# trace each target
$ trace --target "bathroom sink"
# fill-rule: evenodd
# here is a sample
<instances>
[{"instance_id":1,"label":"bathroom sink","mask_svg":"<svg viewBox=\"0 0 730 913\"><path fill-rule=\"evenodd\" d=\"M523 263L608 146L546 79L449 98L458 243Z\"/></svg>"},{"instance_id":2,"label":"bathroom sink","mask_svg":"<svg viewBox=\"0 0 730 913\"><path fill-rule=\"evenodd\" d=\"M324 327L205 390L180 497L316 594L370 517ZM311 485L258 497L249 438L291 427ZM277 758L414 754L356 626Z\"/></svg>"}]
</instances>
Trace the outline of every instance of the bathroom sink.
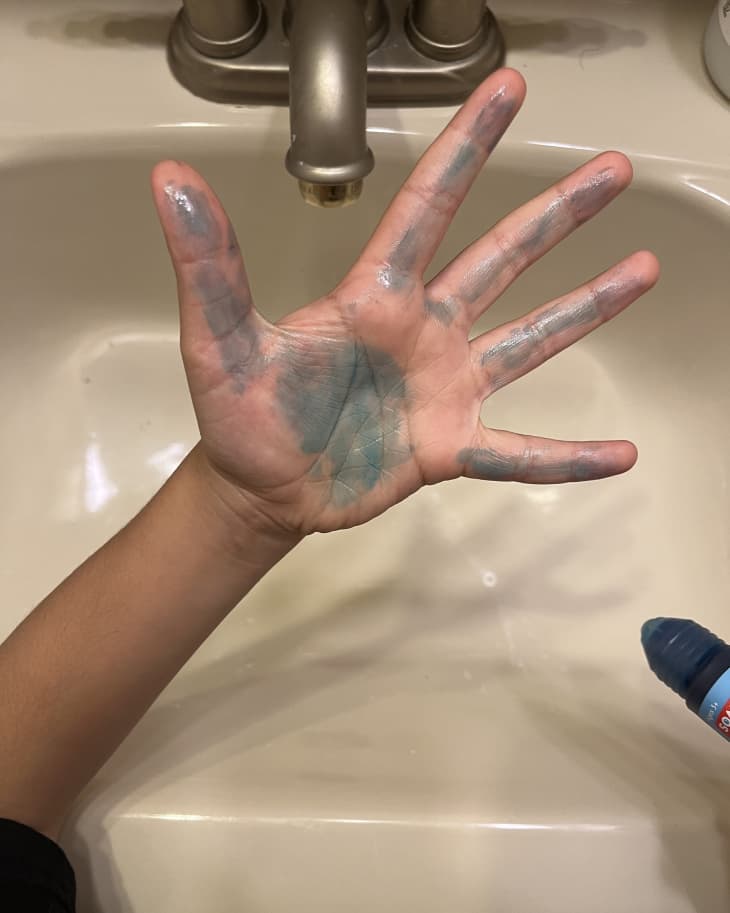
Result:
<instances>
[{"instance_id":1,"label":"bathroom sink","mask_svg":"<svg viewBox=\"0 0 730 913\"><path fill-rule=\"evenodd\" d=\"M529 103L458 214L434 270L502 215L602 148L617 146L632 154L637 176L632 189L522 277L474 329L477 333L575 286L636 248L651 247L663 263L660 284L619 318L489 401L484 412L490 425L566 438L628 437L639 445L640 463L625 477L561 487L458 481L424 490L364 528L308 539L266 578L188 663L83 795L61 840L78 874L80 913L373 913L717 913L730 908L730 753L646 667L638 638L642 621L656 615L691 616L730 639L730 317L726 261L730 221L726 105L713 94L699 63L701 32L712 4L674 0L540 0L495 0L511 63L523 70L530 86ZM174 280L148 192L149 169L161 157L187 158L211 180L235 221L259 309L272 321L330 288L352 261L415 159L449 116L448 110L371 111L369 140L377 162L358 205L337 211L306 207L282 165L288 143L286 111L219 107L186 94L167 71L163 42L179 0L119 0L112 15L95 1L7 0L0 23L9 75L0 85L0 192L5 216L0 258L0 405L4 422L0 637L149 498L197 439L178 351Z\"/></svg>"},{"instance_id":2,"label":"bathroom sink","mask_svg":"<svg viewBox=\"0 0 730 913\"><path fill-rule=\"evenodd\" d=\"M723 190L717 177L673 183L638 179L634 188L522 278L476 329L497 323L580 283L632 249L650 244L664 265L662 283L627 313L487 403L490 425L567 437L628 436L640 446L640 463L625 477L581 485L536 487L462 480L423 491L364 528L309 539L272 572L191 660L88 789L64 838L78 873L82 911L336 911L614 911L665 913L726 909L730 819L721 798L730 788L727 748L649 675L639 644L639 624L655 614L696 616L719 631L728 631L730 518L726 250L730 221L719 203ZM125 150L101 140L71 154L60 147L3 168L0 185L9 224L1 270L5 442L1 466L7 485L2 523L4 635L51 586L143 504L197 439L179 358L173 277L147 191L147 175L159 149L142 141ZM226 202L240 236L259 308L272 320L327 290L351 262L414 157L398 135L374 136L378 166L359 205L334 212L303 206L275 155L221 133L214 143L191 130L176 142L177 153L203 170ZM577 152L505 144L482 175L444 243L440 264L499 217L585 157Z\"/></svg>"}]
</instances>

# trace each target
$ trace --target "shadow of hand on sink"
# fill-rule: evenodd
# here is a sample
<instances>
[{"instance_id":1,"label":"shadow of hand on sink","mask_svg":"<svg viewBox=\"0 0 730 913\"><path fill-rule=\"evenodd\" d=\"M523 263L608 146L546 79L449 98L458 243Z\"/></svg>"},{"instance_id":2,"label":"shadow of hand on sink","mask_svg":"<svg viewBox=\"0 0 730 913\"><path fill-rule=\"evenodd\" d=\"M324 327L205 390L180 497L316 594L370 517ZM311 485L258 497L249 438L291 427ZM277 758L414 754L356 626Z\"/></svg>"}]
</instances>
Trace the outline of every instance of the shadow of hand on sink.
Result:
<instances>
[{"instance_id":1,"label":"shadow of hand on sink","mask_svg":"<svg viewBox=\"0 0 730 913\"><path fill-rule=\"evenodd\" d=\"M722 775L725 765L718 752L707 752L709 735L676 698L676 713L686 716L688 726L696 728L697 751L667 733L673 720L649 718L645 708L637 706L637 690L623 686L618 676L610 677L591 666L560 673L541 694L532 693L523 702L540 738L559 747L570 757L577 758L580 766L597 776L620 801L653 821L662 850L661 878L689 903L684 909L707 913L730 909L730 807L727 802L727 778Z\"/></svg>"},{"instance_id":2,"label":"shadow of hand on sink","mask_svg":"<svg viewBox=\"0 0 730 913\"><path fill-rule=\"evenodd\" d=\"M610 53L626 47L641 47L647 43L647 35L637 28L623 29L595 19L579 18L547 20L543 21L524 17L499 17L507 48L512 52L530 48L538 48L545 53L572 56L594 55Z\"/></svg>"},{"instance_id":3,"label":"shadow of hand on sink","mask_svg":"<svg viewBox=\"0 0 730 913\"><path fill-rule=\"evenodd\" d=\"M556 571L567 560L591 561L591 548L579 521L573 534L544 541L542 551L526 556L513 546L526 517L508 496L498 509L493 508L476 541L475 530L466 526L450 546L462 559L455 572L476 581L472 588L449 599L449 580L434 588L439 572L383 582L371 589L358 591L335 608L295 623L181 676L182 697L153 707L87 790L67 828L65 841L76 869L82 899L107 913L132 913L107 837L110 816L124 814L125 799L137 802L167 783L196 774L293 735L306 754L297 773L299 782L344 787L363 779L362 763L352 772L347 757L376 758L382 747L367 732L367 705L385 702L394 694L414 693L426 716L431 695L480 691L497 678L508 685L522 674L523 659L504 629L500 603L507 596L510 618L527 609L534 616L544 611L585 614L587 609L603 612L624 601L627 593L619 587L591 592L571 592L556 579ZM484 588L473 566L477 551L485 558L507 548L512 561L495 589ZM395 566L417 567L423 536L413 535ZM603 522L615 526L614 509L623 522L635 505L609 502L610 510L599 510ZM307 745L312 752L329 752L332 764L306 763ZM461 630L458 643L474 642L469 656L448 640ZM372 771L373 782L381 787L389 772ZM537 589L544 597L536 607L528 595ZM359 723L345 724L360 710L364 715ZM335 723L327 732L320 727L329 720ZM439 532L434 530L435 550L439 550ZM259 785L253 781L247 787L254 795ZM439 656L432 653L433 645L443 645ZM397 753L402 746L390 745L386 750ZM475 628L482 640L470 638Z\"/></svg>"},{"instance_id":4,"label":"shadow of hand on sink","mask_svg":"<svg viewBox=\"0 0 730 913\"><path fill-rule=\"evenodd\" d=\"M120 14L111 14L101 11L71 18L66 16L50 19L34 20L28 24L27 31L30 36L79 45L116 45L165 46L175 13L154 13L133 16Z\"/></svg>"}]
</instances>

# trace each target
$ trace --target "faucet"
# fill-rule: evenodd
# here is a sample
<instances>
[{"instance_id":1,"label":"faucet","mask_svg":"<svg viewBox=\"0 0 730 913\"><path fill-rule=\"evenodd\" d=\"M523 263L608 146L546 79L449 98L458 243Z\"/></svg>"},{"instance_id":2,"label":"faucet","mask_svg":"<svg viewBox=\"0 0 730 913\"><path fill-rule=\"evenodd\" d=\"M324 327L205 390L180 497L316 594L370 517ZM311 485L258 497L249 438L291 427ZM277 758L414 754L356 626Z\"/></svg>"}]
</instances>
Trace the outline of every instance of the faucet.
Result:
<instances>
[{"instance_id":1,"label":"faucet","mask_svg":"<svg viewBox=\"0 0 730 913\"><path fill-rule=\"evenodd\" d=\"M367 47L382 38L382 27L385 22L384 11L379 0L288 0L285 23L291 47L289 69L289 98L291 145L286 156L286 168L299 182L300 191L306 200L316 205L334 206L354 202L361 193L363 179L374 167L374 157L366 142L367 88Z\"/></svg>"},{"instance_id":2,"label":"faucet","mask_svg":"<svg viewBox=\"0 0 730 913\"><path fill-rule=\"evenodd\" d=\"M297 179L302 198L317 206L340 206L356 201L375 162L366 140L367 105L452 104L462 101L487 74L501 65L504 49L501 33L484 0L264 0L183 0L183 8L173 24L168 45L168 60L175 77L194 94L215 101L238 104L289 104L291 144L285 158L287 170Z\"/></svg>"}]
</instances>

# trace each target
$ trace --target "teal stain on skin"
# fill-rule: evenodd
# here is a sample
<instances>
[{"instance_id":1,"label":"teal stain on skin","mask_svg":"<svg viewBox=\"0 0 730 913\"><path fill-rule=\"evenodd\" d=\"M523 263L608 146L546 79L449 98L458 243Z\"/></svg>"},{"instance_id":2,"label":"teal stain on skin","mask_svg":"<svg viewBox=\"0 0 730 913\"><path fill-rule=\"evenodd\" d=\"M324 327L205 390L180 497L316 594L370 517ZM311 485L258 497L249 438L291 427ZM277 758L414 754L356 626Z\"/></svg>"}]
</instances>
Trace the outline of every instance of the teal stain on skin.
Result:
<instances>
[{"instance_id":1,"label":"teal stain on skin","mask_svg":"<svg viewBox=\"0 0 730 913\"><path fill-rule=\"evenodd\" d=\"M447 192L457 195L458 184L466 177L468 182L474 178L485 156L490 155L508 127L518 107L516 100L505 95L502 89L491 98L476 117L467 137L456 148L436 179L433 190L436 195ZM413 270L418 258L418 251L423 239L424 227L421 223L408 225L400 238L394 245L385 267L378 272L378 280L383 287L398 292L408 288L413 282Z\"/></svg>"},{"instance_id":2,"label":"teal stain on skin","mask_svg":"<svg viewBox=\"0 0 730 913\"><path fill-rule=\"evenodd\" d=\"M503 272L524 260L531 261L545 252L572 228L583 224L616 196L615 172L610 167L602 170L565 196L557 197L538 215L529 221L515 242L509 255L500 252L480 265L476 276L463 288L461 293L464 300L473 303L486 293L490 284L499 281Z\"/></svg>"},{"instance_id":3,"label":"teal stain on skin","mask_svg":"<svg viewBox=\"0 0 730 913\"><path fill-rule=\"evenodd\" d=\"M509 126L518 108L517 102L514 98L506 97L501 92L494 96L477 117L473 130L473 135L484 146L488 155L492 153Z\"/></svg>"},{"instance_id":4,"label":"teal stain on skin","mask_svg":"<svg viewBox=\"0 0 730 913\"><path fill-rule=\"evenodd\" d=\"M409 226L395 245L390 255L388 265L381 269L378 274L378 281L383 287L396 292L402 291L412 285L413 281L412 273L417 260L420 242L419 233L414 226Z\"/></svg>"},{"instance_id":5,"label":"teal stain on skin","mask_svg":"<svg viewBox=\"0 0 730 913\"><path fill-rule=\"evenodd\" d=\"M165 191L181 228L192 236L205 237L211 247L220 243L221 235L220 227L207 197L204 192L189 185L178 186L170 184L165 187Z\"/></svg>"},{"instance_id":6,"label":"teal stain on skin","mask_svg":"<svg viewBox=\"0 0 730 913\"><path fill-rule=\"evenodd\" d=\"M486 293L491 285L502 281L502 276L507 269L511 271L540 256L553 246L573 228L582 225L616 196L615 172L610 167L602 170L565 196L557 197L538 215L528 222L507 253L500 251L483 260L463 285L460 291L460 298L470 304L474 304Z\"/></svg>"},{"instance_id":7,"label":"teal stain on skin","mask_svg":"<svg viewBox=\"0 0 730 913\"><path fill-rule=\"evenodd\" d=\"M569 201L576 224L581 225L604 207L617 195L616 174L612 168L604 168L570 193Z\"/></svg>"},{"instance_id":8,"label":"teal stain on skin","mask_svg":"<svg viewBox=\"0 0 730 913\"><path fill-rule=\"evenodd\" d=\"M406 389L402 371L387 353L359 342L344 341L320 344L310 352L298 353L284 369L276 387L279 404L299 439L302 452L319 456L311 472L314 478L331 479L333 502L339 506L349 503L373 489L391 469L407 461L412 456L405 430Z\"/></svg>"},{"instance_id":9,"label":"teal stain on skin","mask_svg":"<svg viewBox=\"0 0 730 913\"><path fill-rule=\"evenodd\" d=\"M510 331L481 354L481 364L490 372L493 392L514 379L514 372L524 373L534 364L540 363L560 350L566 343L560 339L567 333L574 339L577 331L582 336L583 328L597 326L624 307L638 291L634 277L627 278L611 276L603 285L590 289L581 296L572 295L540 311L520 326L512 327Z\"/></svg>"},{"instance_id":10,"label":"teal stain on skin","mask_svg":"<svg viewBox=\"0 0 730 913\"><path fill-rule=\"evenodd\" d=\"M245 386L245 375L250 369L258 353L258 340L255 326L248 320L252 307L244 276L240 276L240 280L232 284L219 267L212 264L205 264L197 269L195 276L195 287L201 299L208 327L216 340L223 368L231 378L235 392L242 393Z\"/></svg>"},{"instance_id":11,"label":"teal stain on skin","mask_svg":"<svg viewBox=\"0 0 730 913\"><path fill-rule=\"evenodd\" d=\"M467 140L459 146L451 159L446 165L439 181L438 190L441 191L445 190L452 191L454 183L457 182L465 170L477 162L478 151L472 140Z\"/></svg>"},{"instance_id":12,"label":"teal stain on skin","mask_svg":"<svg viewBox=\"0 0 730 913\"><path fill-rule=\"evenodd\" d=\"M421 243L418 230L415 226L409 226L397 243L391 256L391 265L396 269L403 273L408 273L414 268L417 258L419 247Z\"/></svg>"},{"instance_id":13,"label":"teal stain on skin","mask_svg":"<svg viewBox=\"0 0 730 913\"><path fill-rule=\"evenodd\" d=\"M475 304L489 289L494 283L499 281L505 266L502 253L498 252L482 259L473 269L468 277L462 281L459 291L459 299L470 305Z\"/></svg>"},{"instance_id":14,"label":"teal stain on skin","mask_svg":"<svg viewBox=\"0 0 730 913\"><path fill-rule=\"evenodd\" d=\"M240 394L244 389L244 378L259 355L257 328L251 318L252 304L233 226L227 220L225 242L223 231L209 198L205 192L190 185L178 185L170 183L164 189L179 228L187 237L187 243L200 261L194 272L194 288L200 300L209 329L216 341L223 369L231 378L234 391ZM227 265L225 271L220 264L220 258L213 259L209 254L222 252L225 246Z\"/></svg>"},{"instance_id":15,"label":"teal stain on skin","mask_svg":"<svg viewBox=\"0 0 730 913\"><path fill-rule=\"evenodd\" d=\"M525 369L533 359L540 357L546 342L551 336L559 337L563 333L600 320L596 295L589 295L575 302L563 302L546 309L522 325L511 330L508 336L501 339L482 354L481 359L482 365L492 369L496 374L499 369L505 369L510 372ZM506 383L513 378L508 376Z\"/></svg>"},{"instance_id":16,"label":"teal stain on skin","mask_svg":"<svg viewBox=\"0 0 730 913\"><path fill-rule=\"evenodd\" d=\"M498 389L501 385L498 370L506 370L511 371L523 369L528 362L533 351L535 340L524 328L512 329L509 336L498 341L482 354L481 359L482 365L494 372L493 388Z\"/></svg>"},{"instance_id":17,"label":"teal stain on skin","mask_svg":"<svg viewBox=\"0 0 730 913\"><path fill-rule=\"evenodd\" d=\"M540 215L530 221L524 233L518 239L516 246L516 251L519 255L531 258L541 253L554 243L554 238L560 230L561 220L564 216L565 205L562 199L557 199L552 202Z\"/></svg>"},{"instance_id":18,"label":"teal stain on skin","mask_svg":"<svg viewBox=\"0 0 730 913\"><path fill-rule=\"evenodd\" d=\"M542 252L552 245L571 228L582 225L603 208L616 196L615 172L609 167L592 176L565 196L558 197L534 220L530 224L525 234L519 241L519 249L530 255Z\"/></svg>"},{"instance_id":19,"label":"teal stain on skin","mask_svg":"<svg viewBox=\"0 0 730 913\"><path fill-rule=\"evenodd\" d=\"M457 460L460 464L464 464L470 473L475 477L487 480L502 481L510 481L515 479L515 459L488 448L463 448L457 455Z\"/></svg>"},{"instance_id":20,"label":"teal stain on skin","mask_svg":"<svg viewBox=\"0 0 730 913\"><path fill-rule=\"evenodd\" d=\"M530 458L525 454L510 455L488 448L465 448L458 452L456 459L459 463L465 466L466 472L473 477L493 481L515 481L537 484L554 484L566 482L586 481L601 478L606 474L606 467L601 458L600 452L585 446L569 459L552 459L543 454L533 454Z\"/></svg>"},{"instance_id":21,"label":"teal stain on skin","mask_svg":"<svg viewBox=\"0 0 730 913\"><path fill-rule=\"evenodd\" d=\"M451 296L441 299L434 298L428 295L424 299L424 309L427 315L435 319L444 326L449 326L453 321L458 310L458 302Z\"/></svg>"},{"instance_id":22,"label":"teal stain on skin","mask_svg":"<svg viewBox=\"0 0 730 913\"><path fill-rule=\"evenodd\" d=\"M505 273L513 273L523 262L533 259L544 250L550 242L549 237L555 226L556 213L554 204L531 222L508 250L499 250L486 255L473 268L470 275L462 282L459 291L459 298L470 305L476 304L489 291L492 286L501 284Z\"/></svg>"}]
</instances>

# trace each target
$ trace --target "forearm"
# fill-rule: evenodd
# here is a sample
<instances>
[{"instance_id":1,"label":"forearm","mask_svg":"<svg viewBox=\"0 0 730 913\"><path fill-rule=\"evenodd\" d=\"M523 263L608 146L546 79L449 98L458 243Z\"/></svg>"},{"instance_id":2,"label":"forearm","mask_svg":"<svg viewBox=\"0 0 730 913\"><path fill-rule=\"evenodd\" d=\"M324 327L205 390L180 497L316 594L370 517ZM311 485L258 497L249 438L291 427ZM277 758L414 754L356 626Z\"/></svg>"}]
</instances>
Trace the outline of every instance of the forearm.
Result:
<instances>
[{"instance_id":1,"label":"forearm","mask_svg":"<svg viewBox=\"0 0 730 913\"><path fill-rule=\"evenodd\" d=\"M107 759L178 670L231 609L295 543L295 539L264 532L255 520L228 516L212 495L201 469L201 453L196 449L138 516L72 574L33 611L0 648L0 816L13 817L54 837L76 795Z\"/></svg>"}]
</instances>

